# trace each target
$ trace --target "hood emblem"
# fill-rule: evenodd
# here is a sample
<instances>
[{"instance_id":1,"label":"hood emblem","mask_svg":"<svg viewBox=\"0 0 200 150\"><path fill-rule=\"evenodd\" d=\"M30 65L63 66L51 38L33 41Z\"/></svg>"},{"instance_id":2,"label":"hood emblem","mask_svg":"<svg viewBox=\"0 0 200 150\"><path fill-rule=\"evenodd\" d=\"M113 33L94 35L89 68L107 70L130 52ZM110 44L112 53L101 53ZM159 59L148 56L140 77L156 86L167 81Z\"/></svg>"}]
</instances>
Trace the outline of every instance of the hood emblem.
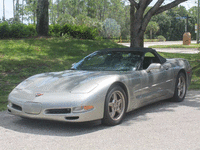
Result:
<instances>
[{"instance_id":1,"label":"hood emblem","mask_svg":"<svg viewBox=\"0 0 200 150\"><path fill-rule=\"evenodd\" d=\"M42 96L44 94L42 93L36 93L35 96L36 97Z\"/></svg>"}]
</instances>

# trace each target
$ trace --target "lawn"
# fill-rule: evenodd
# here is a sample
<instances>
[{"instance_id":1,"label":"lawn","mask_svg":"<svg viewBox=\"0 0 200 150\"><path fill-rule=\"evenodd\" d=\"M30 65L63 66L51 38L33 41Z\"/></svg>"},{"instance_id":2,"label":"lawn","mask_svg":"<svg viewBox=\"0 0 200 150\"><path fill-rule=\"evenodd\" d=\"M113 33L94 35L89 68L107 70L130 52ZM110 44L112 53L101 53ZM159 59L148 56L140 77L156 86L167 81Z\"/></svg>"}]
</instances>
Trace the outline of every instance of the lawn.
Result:
<instances>
[{"instance_id":1,"label":"lawn","mask_svg":"<svg viewBox=\"0 0 200 150\"><path fill-rule=\"evenodd\" d=\"M7 103L7 96L15 86L25 79L35 74L46 72L59 71L65 70L70 68L72 63L79 61L82 58L95 50L108 48L125 47L114 42L106 40L97 41L89 40L82 40L59 38L40 38L35 39L9 40L0 40L0 110L5 110ZM180 58L185 58L189 60L193 68L193 72L194 72L190 89L200 89L200 54L181 54L159 53L163 56L169 58L179 57Z\"/></svg>"},{"instance_id":2,"label":"lawn","mask_svg":"<svg viewBox=\"0 0 200 150\"><path fill-rule=\"evenodd\" d=\"M175 44L171 45L159 45L149 46L149 48L194 48L199 49L200 48L200 44L195 44L193 43L189 45L176 44L178 45Z\"/></svg>"}]
</instances>

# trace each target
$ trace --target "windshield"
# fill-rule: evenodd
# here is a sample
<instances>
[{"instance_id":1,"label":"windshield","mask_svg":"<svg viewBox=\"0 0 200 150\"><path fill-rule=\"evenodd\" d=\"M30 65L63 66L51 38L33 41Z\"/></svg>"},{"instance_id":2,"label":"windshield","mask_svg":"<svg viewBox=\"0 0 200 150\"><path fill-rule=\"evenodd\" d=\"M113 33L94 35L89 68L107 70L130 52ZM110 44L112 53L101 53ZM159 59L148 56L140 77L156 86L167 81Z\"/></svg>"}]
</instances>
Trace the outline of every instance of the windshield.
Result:
<instances>
[{"instance_id":1,"label":"windshield","mask_svg":"<svg viewBox=\"0 0 200 150\"><path fill-rule=\"evenodd\" d=\"M83 59L74 65L71 69L78 70L88 70L111 71L133 71L137 69L141 63L141 53L136 52L132 51L131 52L129 51L97 51L87 56Z\"/></svg>"}]
</instances>

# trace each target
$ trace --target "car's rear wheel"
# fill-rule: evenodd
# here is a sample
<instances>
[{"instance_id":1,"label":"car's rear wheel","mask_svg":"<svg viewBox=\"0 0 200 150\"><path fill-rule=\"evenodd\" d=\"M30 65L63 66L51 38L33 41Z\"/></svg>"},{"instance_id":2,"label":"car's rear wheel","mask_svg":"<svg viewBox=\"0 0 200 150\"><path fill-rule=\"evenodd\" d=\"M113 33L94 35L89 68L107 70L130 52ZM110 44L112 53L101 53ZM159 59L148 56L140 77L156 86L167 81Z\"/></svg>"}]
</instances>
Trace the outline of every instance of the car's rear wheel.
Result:
<instances>
[{"instance_id":1,"label":"car's rear wheel","mask_svg":"<svg viewBox=\"0 0 200 150\"><path fill-rule=\"evenodd\" d=\"M177 77L176 82L174 95L171 100L175 102L180 102L184 100L186 94L187 88L186 77L184 73L180 72Z\"/></svg>"},{"instance_id":2,"label":"car's rear wheel","mask_svg":"<svg viewBox=\"0 0 200 150\"><path fill-rule=\"evenodd\" d=\"M104 113L103 124L113 126L111 125L116 125L120 123L121 123L122 119L124 118L127 106L127 97L124 91L121 87L117 85L109 90L108 94L107 94L105 102Z\"/></svg>"}]
</instances>

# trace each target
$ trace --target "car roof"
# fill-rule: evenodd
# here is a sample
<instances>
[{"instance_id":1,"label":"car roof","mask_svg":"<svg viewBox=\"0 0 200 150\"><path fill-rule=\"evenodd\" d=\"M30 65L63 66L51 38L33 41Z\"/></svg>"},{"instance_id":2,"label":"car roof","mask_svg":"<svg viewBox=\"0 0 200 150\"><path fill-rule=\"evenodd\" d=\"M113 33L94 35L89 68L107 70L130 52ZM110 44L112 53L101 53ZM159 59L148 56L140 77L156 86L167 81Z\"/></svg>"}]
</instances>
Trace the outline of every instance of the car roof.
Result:
<instances>
[{"instance_id":1,"label":"car roof","mask_svg":"<svg viewBox=\"0 0 200 150\"><path fill-rule=\"evenodd\" d=\"M155 50L151 48L147 48L135 47L131 48L133 47L129 47L127 48L110 48L99 50L102 51L132 51L145 52L155 52Z\"/></svg>"},{"instance_id":2,"label":"car roof","mask_svg":"<svg viewBox=\"0 0 200 150\"><path fill-rule=\"evenodd\" d=\"M157 58L158 56L159 61L160 59L161 64L162 64L166 62L166 59L159 55L156 50L152 49L153 48L148 48L134 47L128 47L126 48L110 48L99 50L99 52L105 52L114 51L118 52L122 51L120 52L124 51L122 52L127 51L132 51L136 52L141 53L144 55L145 53L149 52L153 53Z\"/></svg>"}]
</instances>

